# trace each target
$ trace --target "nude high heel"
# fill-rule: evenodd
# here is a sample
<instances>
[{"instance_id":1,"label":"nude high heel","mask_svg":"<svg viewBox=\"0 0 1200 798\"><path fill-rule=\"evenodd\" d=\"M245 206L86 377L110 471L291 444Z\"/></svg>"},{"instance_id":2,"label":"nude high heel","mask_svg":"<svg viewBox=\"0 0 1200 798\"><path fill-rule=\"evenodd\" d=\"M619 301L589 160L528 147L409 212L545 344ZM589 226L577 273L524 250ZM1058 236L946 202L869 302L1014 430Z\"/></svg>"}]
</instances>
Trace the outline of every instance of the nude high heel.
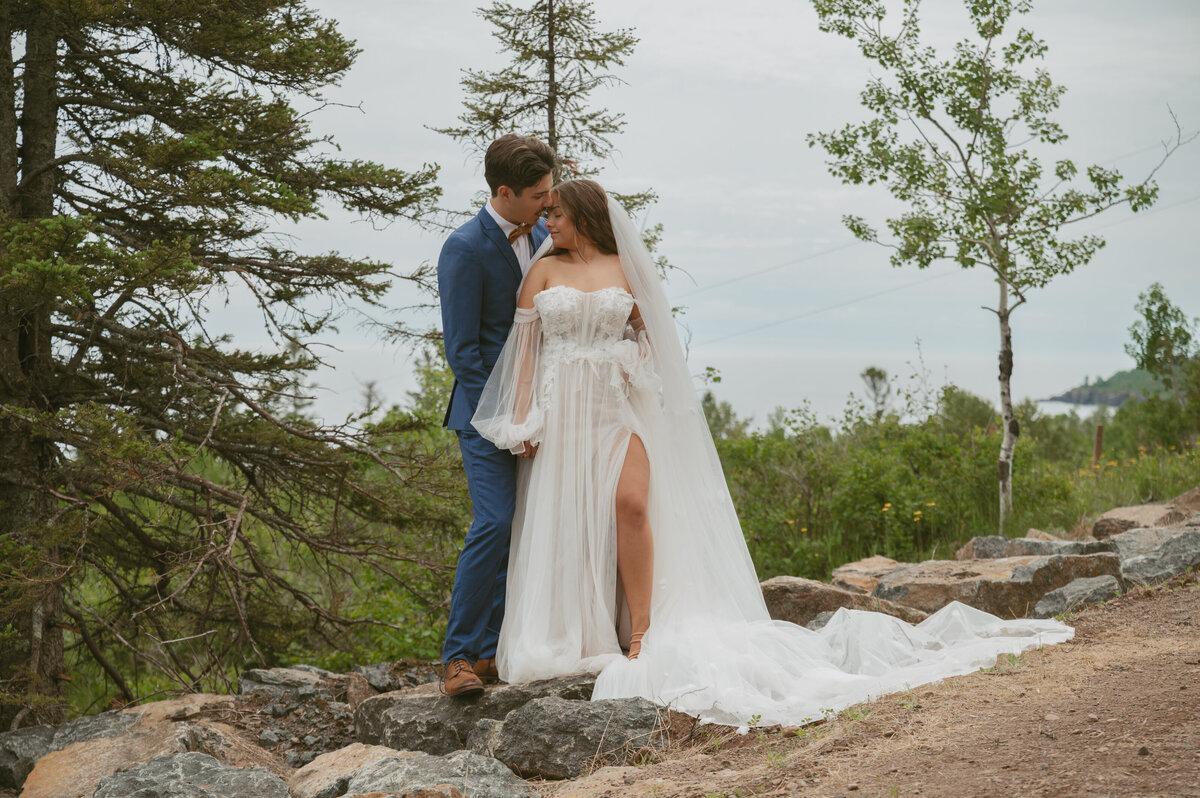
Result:
<instances>
[{"instance_id":1,"label":"nude high heel","mask_svg":"<svg viewBox=\"0 0 1200 798\"><path fill-rule=\"evenodd\" d=\"M637 660L640 654L641 646L641 641L645 633L631 633L629 651L627 658L629 661Z\"/></svg>"}]
</instances>

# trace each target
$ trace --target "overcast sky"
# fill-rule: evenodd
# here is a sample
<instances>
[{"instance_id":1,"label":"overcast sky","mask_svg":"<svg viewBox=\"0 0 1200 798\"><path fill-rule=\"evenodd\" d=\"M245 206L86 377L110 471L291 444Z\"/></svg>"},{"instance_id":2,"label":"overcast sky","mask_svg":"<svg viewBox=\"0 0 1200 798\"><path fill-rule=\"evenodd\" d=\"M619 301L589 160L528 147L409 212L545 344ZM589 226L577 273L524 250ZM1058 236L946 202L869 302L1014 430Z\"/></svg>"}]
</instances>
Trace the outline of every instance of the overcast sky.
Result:
<instances>
[{"instance_id":1,"label":"overcast sky","mask_svg":"<svg viewBox=\"0 0 1200 798\"><path fill-rule=\"evenodd\" d=\"M887 249L855 242L840 222L843 213L859 214L880 225L893 204L877 189L841 185L825 169L822 151L806 146L805 135L867 118L857 94L871 73L850 42L820 32L810 4L801 0L656 0L599 0L595 6L602 28L633 27L641 41L626 66L615 71L627 84L595 94L598 103L625 114L627 126L599 180L612 190L656 189L662 199L650 218L665 225L662 252L688 275L671 278L667 293L682 306L694 373L714 366L724 379L714 392L760 423L774 406L793 408L808 400L822 417L838 415L850 391L863 392L859 372L872 364L907 378L920 353L936 387L949 381L997 402L995 316L981 308L995 303L996 287L985 274L942 264L923 271L889 266ZM481 168L459 144L424 127L451 124L460 110L462 68L498 68L504 60L470 0L315 0L312 4L364 50L344 82L326 92L329 99L358 108L328 108L314 118L314 130L333 134L347 157L370 159L403 169L438 162L446 207L465 207L483 186ZM1187 130L1200 130L1200 3L1190 0L1042 0L1021 22L1047 41L1049 74L1069 90L1056 117L1070 137L1057 156L1118 168L1129 178L1141 178L1161 157L1161 141L1175 135L1169 105ZM1077 228L1103 234L1109 244L1087 266L1039 291L1014 316L1014 396L1040 398L1132 366L1123 350L1137 295L1156 280L1190 315L1200 315L1200 145L1199 140L1175 155L1159 173L1160 197L1154 210L1135 215L1119 208ZM390 403L413 387L408 351L380 344L347 322L330 358L337 370L321 373L316 410L333 420L360 405L362 381L373 380ZM290 227L302 252L330 250L392 262L401 271L436 258L444 237L400 222L380 230L333 211L329 220ZM962 1L926 0L923 27L934 43L950 43L967 32ZM243 300L236 297L222 317L246 345L263 337L245 322ZM412 304L416 296L400 285L388 300L396 309ZM409 313L409 323L428 327L437 316Z\"/></svg>"}]
</instances>

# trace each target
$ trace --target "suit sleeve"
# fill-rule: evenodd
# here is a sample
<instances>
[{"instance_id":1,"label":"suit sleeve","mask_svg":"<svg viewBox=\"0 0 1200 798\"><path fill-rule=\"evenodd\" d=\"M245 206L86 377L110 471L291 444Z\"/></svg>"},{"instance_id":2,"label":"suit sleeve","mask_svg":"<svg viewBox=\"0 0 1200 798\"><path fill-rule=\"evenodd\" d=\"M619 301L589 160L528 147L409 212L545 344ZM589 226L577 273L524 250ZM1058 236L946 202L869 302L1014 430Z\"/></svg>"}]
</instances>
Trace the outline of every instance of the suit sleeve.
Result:
<instances>
[{"instance_id":1,"label":"suit sleeve","mask_svg":"<svg viewBox=\"0 0 1200 798\"><path fill-rule=\"evenodd\" d=\"M445 350L448 363L456 379L466 392L473 412L477 406L488 376L481 352L479 336L483 302L483 280L478 260L474 257L470 247L457 236L452 236L442 248L437 267Z\"/></svg>"}]
</instances>

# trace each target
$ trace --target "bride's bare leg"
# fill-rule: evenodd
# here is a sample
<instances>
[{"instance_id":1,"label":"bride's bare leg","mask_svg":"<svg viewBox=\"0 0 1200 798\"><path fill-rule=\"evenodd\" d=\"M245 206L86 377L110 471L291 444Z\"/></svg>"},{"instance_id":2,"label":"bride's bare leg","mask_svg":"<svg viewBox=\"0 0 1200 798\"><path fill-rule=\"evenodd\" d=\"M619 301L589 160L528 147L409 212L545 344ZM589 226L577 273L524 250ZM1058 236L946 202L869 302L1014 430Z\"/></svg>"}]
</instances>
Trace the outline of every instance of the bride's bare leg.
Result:
<instances>
[{"instance_id":1,"label":"bride's bare leg","mask_svg":"<svg viewBox=\"0 0 1200 798\"><path fill-rule=\"evenodd\" d=\"M653 571L653 541L648 515L648 498L650 471L647 454L639 436L631 435L624 464L618 481L616 495L617 553L617 565L630 610L633 637L630 646L630 659L635 658L639 652L641 636L649 627Z\"/></svg>"}]
</instances>

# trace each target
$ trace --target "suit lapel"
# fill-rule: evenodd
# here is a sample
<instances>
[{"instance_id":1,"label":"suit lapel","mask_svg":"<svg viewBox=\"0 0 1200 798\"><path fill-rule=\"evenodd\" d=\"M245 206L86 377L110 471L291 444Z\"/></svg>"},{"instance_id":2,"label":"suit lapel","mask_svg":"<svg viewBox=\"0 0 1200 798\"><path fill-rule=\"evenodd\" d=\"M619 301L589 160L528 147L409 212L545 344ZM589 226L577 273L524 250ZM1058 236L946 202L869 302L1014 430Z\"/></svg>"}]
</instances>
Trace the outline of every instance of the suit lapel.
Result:
<instances>
[{"instance_id":1,"label":"suit lapel","mask_svg":"<svg viewBox=\"0 0 1200 798\"><path fill-rule=\"evenodd\" d=\"M485 234L509 265L519 282L522 277L521 268L515 252L510 242L491 217L486 208L481 208L477 217L483 229Z\"/></svg>"}]
</instances>

